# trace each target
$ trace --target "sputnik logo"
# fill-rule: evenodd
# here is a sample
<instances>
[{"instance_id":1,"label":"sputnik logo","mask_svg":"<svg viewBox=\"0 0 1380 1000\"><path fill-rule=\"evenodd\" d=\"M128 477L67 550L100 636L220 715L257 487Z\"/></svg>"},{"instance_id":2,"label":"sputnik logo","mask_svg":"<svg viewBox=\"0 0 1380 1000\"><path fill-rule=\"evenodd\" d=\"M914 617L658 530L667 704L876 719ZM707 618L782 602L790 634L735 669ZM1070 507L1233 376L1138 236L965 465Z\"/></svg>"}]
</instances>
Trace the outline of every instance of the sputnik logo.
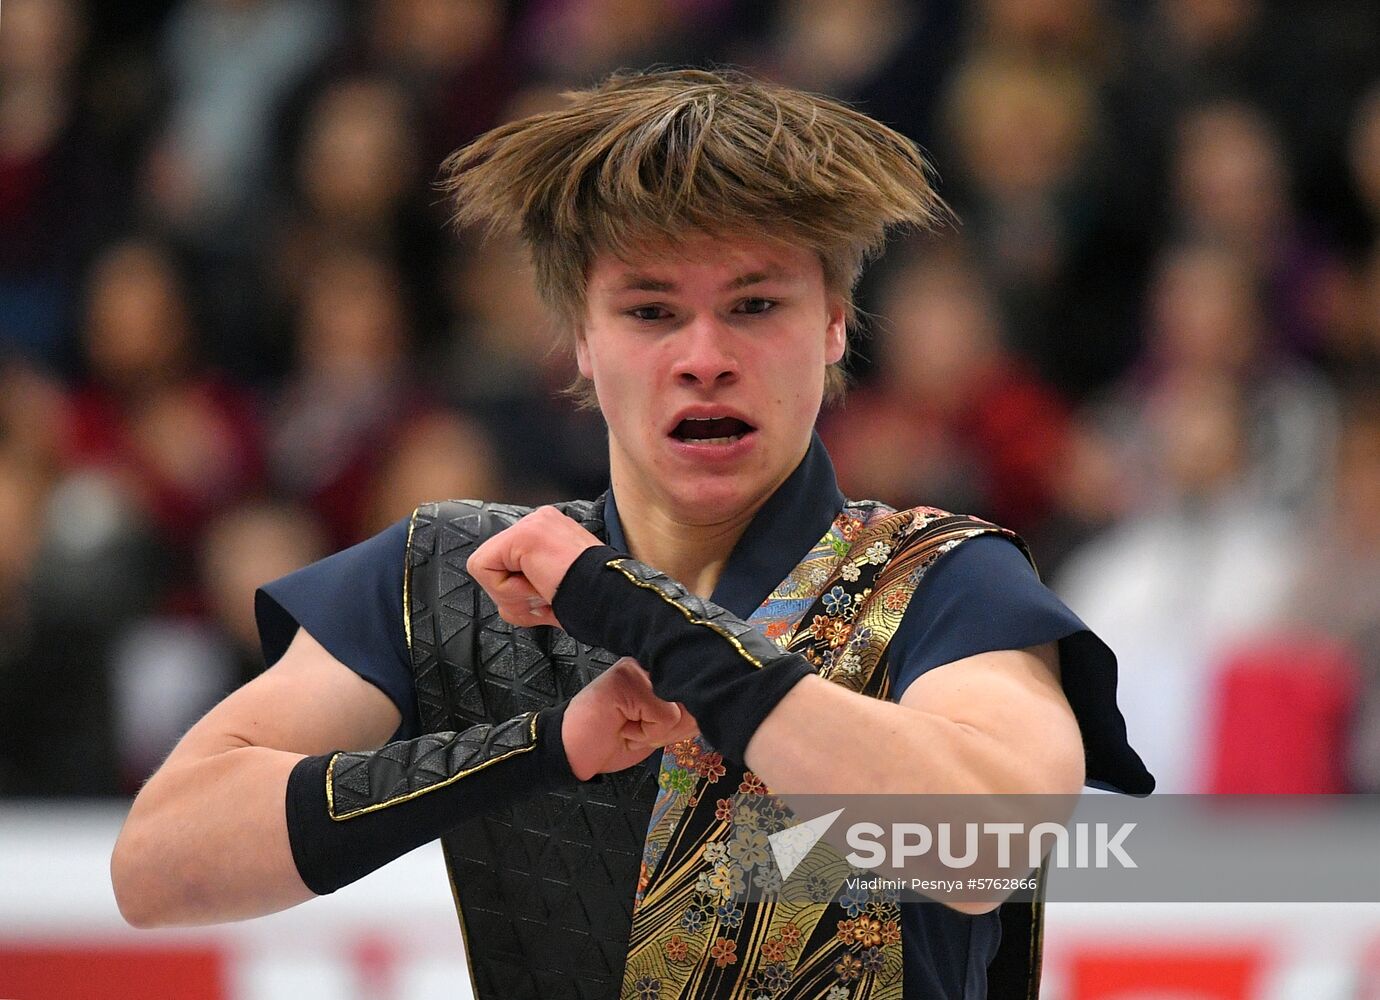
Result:
<instances>
[{"instance_id":1,"label":"sputnik logo","mask_svg":"<svg viewBox=\"0 0 1380 1000\"><path fill-rule=\"evenodd\" d=\"M770 835L768 839L783 880L789 877L829 829L844 810L840 808L834 811Z\"/></svg>"}]
</instances>

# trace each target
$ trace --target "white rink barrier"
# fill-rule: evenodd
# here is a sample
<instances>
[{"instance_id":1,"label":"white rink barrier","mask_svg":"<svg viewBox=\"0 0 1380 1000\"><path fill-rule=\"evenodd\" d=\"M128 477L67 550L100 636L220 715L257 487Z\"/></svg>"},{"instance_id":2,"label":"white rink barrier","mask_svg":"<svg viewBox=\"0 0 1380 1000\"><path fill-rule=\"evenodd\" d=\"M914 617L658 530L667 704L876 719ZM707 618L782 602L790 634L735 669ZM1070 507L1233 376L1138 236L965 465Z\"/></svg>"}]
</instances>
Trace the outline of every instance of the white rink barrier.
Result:
<instances>
[{"instance_id":1,"label":"white rink barrier","mask_svg":"<svg viewBox=\"0 0 1380 1000\"><path fill-rule=\"evenodd\" d=\"M118 804L62 805L0 801L0 997L15 1000L143 1000L153 996L195 1000L461 1000L472 997L459 929L438 846L428 845L334 895L268 917L209 928L139 931L128 928L117 913L108 875L109 854L126 809ZM1043 1000L1380 1000L1380 904L1059 904L1047 908Z\"/></svg>"}]
</instances>

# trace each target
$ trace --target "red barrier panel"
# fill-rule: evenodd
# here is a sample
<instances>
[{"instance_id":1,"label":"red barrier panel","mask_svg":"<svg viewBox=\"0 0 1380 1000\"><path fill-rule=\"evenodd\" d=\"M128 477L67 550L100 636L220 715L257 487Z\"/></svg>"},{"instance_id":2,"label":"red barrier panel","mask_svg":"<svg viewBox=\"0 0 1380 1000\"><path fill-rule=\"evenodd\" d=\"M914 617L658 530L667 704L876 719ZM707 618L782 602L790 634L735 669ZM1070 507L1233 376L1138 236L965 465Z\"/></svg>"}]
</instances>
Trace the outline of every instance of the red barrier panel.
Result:
<instances>
[{"instance_id":1,"label":"red barrier panel","mask_svg":"<svg viewBox=\"0 0 1380 1000\"><path fill-rule=\"evenodd\" d=\"M73 944L31 945L11 942L0 946L0 996L8 1000L150 1000L156 996L184 1000L228 1000L224 953L211 948L133 947L105 947Z\"/></svg>"},{"instance_id":2,"label":"red barrier panel","mask_svg":"<svg viewBox=\"0 0 1380 1000\"><path fill-rule=\"evenodd\" d=\"M1206 949L1195 945L1168 946L1120 951L1098 949L1076 953L1070 958L1070 1000L1142 1000L1151 996L1157 1000L1254 1000L1266 965L1266 957L1262 952L1230 947Z\"/></svg>"}]
</instances>

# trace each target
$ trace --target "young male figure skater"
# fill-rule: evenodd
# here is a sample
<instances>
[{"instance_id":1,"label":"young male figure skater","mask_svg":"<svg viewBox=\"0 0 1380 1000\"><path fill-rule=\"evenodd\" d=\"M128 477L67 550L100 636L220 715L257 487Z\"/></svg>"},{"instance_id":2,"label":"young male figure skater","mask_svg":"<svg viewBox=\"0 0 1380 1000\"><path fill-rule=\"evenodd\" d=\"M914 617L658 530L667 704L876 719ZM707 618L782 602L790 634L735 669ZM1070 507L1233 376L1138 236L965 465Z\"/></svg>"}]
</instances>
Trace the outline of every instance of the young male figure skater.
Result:
<instances>
[{"instance_id":1,"label":"young male figure skater","mask_svg":"<svg viewBox=\"0 0 1380 1000\"><path fill-rule=\"evenodd\" d=\"M612 488L603 498L531 511L474 501L429 504L373 539L262 588L256 602L269 669L198 722L136 799L111 866L121 908L135 925L204 922L266 913L336 889L424 842L442 836L478 997L801 998L985 997L1002 921L991 908L902 903L883 894L826 903L782 899L766 836L780 819L767 792L1076 793L1086 780L1140 794L1153 788L1115 705L1115 658L1037 579L1017 538L976 518L844 501L813 425L824 397L838 392L856 279L892 224L928 225L938 209L920 153L903 137L840 103L729 74L672 71L612 78L557 110L497 128L451 158L446 171L460 220L518 232L532 254L540 289L571 338L582 382L608 422ZM1017 961L992 968L992 991L1030 991L1038 979L1038 950L1008 934Z\"/></svg>"}]
</instances>

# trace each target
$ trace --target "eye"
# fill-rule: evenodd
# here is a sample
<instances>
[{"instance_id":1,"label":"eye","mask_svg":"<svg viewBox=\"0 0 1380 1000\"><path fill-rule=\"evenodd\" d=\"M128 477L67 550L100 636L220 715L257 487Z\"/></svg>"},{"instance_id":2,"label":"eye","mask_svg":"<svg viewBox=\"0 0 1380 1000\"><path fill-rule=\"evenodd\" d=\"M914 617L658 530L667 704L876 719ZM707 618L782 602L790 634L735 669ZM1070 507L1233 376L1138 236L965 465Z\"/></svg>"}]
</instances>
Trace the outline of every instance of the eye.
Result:
<instances>
[{"instance_id":1,"label":"eye","mask_svg":"<svg viewBox=\"0 0 1380 1000\"><path fill-rule=\"evenodd\" d=\"M670 312L660 305L646 305L627 310L627 314L635 319L648 322L664 319L670 316Z\"/></svg>"},{"instance_id":2,"label":"eye","mask_svg":"<svg viewBox=\"0 0 1380 1000\"><path fill-rule=\"evenodd\" d=\"M739 305L736 311L747 314L753 315L765 313L774 308L778 303L774 300L757 297L744 299Z\"/></svg>"}]
</instances>

